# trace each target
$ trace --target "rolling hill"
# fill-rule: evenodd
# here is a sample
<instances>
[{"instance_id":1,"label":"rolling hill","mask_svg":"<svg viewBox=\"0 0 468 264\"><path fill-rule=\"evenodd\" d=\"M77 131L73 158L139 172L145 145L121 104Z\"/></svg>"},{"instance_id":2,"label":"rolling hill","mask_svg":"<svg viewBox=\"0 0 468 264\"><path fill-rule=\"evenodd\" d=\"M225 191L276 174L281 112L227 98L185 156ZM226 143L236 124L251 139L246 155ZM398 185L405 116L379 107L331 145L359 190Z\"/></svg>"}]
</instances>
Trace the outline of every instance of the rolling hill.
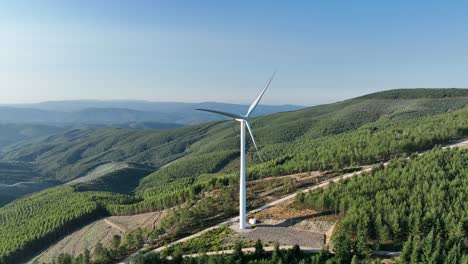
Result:
<instances>
[{"instance_id":1,"label":"rolling hill","mask_svg":"<svg viewBox=\"0 0 468 264\"><path fill-rule=\"evenodd\" d=\"M33 124L0 124L0 150L5 146L11 144L16 143L20 141L37 138L43 136L55 134L61 132L65 132L66 128L56 126Z\"/></svg>"},{"instance_id":2,"label":"rolling hill","mask_svg":"<svg viewBox=\"0 0 468 264\"><path fill-rule=\"evenodd\" d=\"M172 124L170 128L174 128L175 124L179 125L187 125L205 122L215 120L224 120L223 118L212 114L195 111L198 108L216 108L224 111L239 112L244 112L249 107L246 105L219 103L182 103L160 102L134 101L58 101L56 102L47 102L35 104L13 105L6 105L0 106L0 123L38 123L43 124L66 125L86 124L115 125L131 123L153 123ZM273 106L259 106L255 114L257 116L280 112L297 110L304 107L291 105Z\"/></svg>"},{"instance_id":3,"label":"rolling hill","mask_svg":"<svg viewBox=\"0 0 468 264\"><path fill-rule=\"evenodd\" d=\"M209 123L162 131L140 131L111 128L75 130L41 139L21 143L8 147L1 158L9 162L33 162L38 173L47 179L65 182L81 178L100 166L116 162L128 162L157 169L152 173L141 179L133 190L124 190L129 196L113 193L119 190L97 183L90 189L82 189L78 186L62 186L43 191L13 202L0 209L0 218L9 223L0 225L0 237L15 237L15 244L0 239L0 257L6 260L19 258L25 250L33 252L43 248L37 244L41 241L50 243L56 235L67 233L71 228L82 226L82 218L93 219L110 214L131 214L168 208L200 199L206 190L235 183L237 178L238 136L237 126L231 121ZM249 168L248 174L251 179L314 170L339 170L350 166L376 163L392 158L431 148L437 144L441 144L468 137L468 89L432 90L398 90L379 93L335 103L292 112L274 114L253 119L252 125L265 162L261 162L253 155L248 155ZM32 228L40 223L39 219L45 211L29 210L42 201L48 203L60 202L65 197L75 202L75 211L71 212L64 222L38 231ZM15 223L19 226L29 225L28 231L22 233L8 226ZM50 210L49 214L62 219L61 213ZM27 219L24 223L18 219Z\"/></svg>"},{"instance_id":4,"label":"rolling hill","mask_svg":"<svg viewBox=\"0 0 468 264\"><path fill-rule=\"evenodd\" d=\"M112 162L130 162L154 167L158 167L182 157L198 156L220 151L237 151L238 142L236 126L228 122L215 122L164 131L138 131L115 128L105 128L81 130L72 130L62 134L9 146L2 155L2 160L34 162L42 176L66 182L85 175L89 171L100 165ZM314 107L292 112L280 113L253 119L254 130L262 149L262 154L272 160L278 157L280 153L292 147L283 148L280 144L298 145L320 137L338 135L373 123L375 132L381 126L449 112L464 108L468 103L467 90L446 90L439 98L438 90L429 90L433 93L410 90L403 90L399 92L412 99L388 99L386 94L398 92L400 90L379 93L332 104Z\"/></svg>"},{"instance_id":5,"label":"rolling hill","mask_svg":"<svg viewBox=\"0 0 468 264\"><path fill-rule=\"evenodd\" d=\"M130 194L138 185L140 179L154 171L154 168L137 164L118 162L108 163L100 166L89 172L86 176L78 178L66 184L76 186L81 191L106 191L126 194Z\"/></svg>"}]
</instances>

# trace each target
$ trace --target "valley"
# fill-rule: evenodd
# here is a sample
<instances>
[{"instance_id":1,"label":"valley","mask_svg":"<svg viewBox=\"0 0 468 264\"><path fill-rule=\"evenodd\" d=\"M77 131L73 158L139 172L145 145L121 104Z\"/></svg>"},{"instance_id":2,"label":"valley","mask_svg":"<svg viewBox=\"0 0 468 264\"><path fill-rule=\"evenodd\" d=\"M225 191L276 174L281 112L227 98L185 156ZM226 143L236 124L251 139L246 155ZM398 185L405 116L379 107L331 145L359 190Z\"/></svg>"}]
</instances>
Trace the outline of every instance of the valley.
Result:
<instances>
[{"instance_id":1,"label":"valley","mask_svg":"<svg viewBox=\"0 0 468 264\"><path fill-rule=\"evenodd\" d=\"M22 173L16 178L25 181L38 177L42 180L58 182L56 186L13 201L0 208L0 262L22 261L29 260L48 248L57 253L80 254L67 246L65 237L81 242L87 231L102 233L102 238L112 234L123 234L127 229L115 223L110 226L103 219L165 211L168 215L162 218L159 228L142 230L143 234L152 237L146 248L158 248L179 238L186 242L191 234L228 223L237 210L238 176L238 132L231 121L206 123L168 130L133 130L118 128L77 129L42 138L25 141L5 147L2 156L6 175L11 164L22 164ZM466 142L458 142L468 137L468 89L450 89L423 91L417 90L388 91L297 111L269 115L251 119L264 161L257 158L253 147L250 143L247 154L248 170L248 192L249 209L260 208L253 212L258 219L273 226L296 217L312 217L291 225L300 228L323 226L319 234L327 233L333 225L340 226L329 236L333 241L343 235L339 230L352 230L353 236L347 238L353 248L343 247L343 253L355 250L359 231L365 225L367 240L360 245L362 251L389 250L403 253L403 245L411 234L407 220L397 218L384 208L379 208L381 217L386 216L382 229L386 235L376 244L376 216L357 210L349 197L336 196L337 201L328 194L357 181L370 185L368 189L377 192L368 199L381 199L381 195L393 197L384 190L374 190L372 179L383 173L398 172L413 178L413 171L397 171L410 164L426 168L424 164L448 158L453 159L456 170L446 184L462 185L460 177L464 152L460 150L441 150L436 146L455 144L466 147ZM113 262L136 249L133 244L114 256ZM364 198L365 190L353 187L344 191ZM448 224L458 225L465 215L456 213ZM459 237L437 229L439 235L459 242ZM368 217L369 221L355 224L356 214ZM454 188L455 196L462 197L466 188ZM440 254L448 254L453 244L440 249ZM250 236L250 245L266 234ZM421 236L428 236L430 229L424 228L418 231ZM313 194L299 195L298 190L314 190ZM390 190L408 188L404 185L391 185ZM32 164L31 171L40 176L34 176L26 170L26 164ZM271 246L274 239L266 237L264 242ZM429 151L418 158L415 152ZM396 228L400 220L404 222L397 233ZM369 208L374 205L358 200ZM440 170L446 170L441 160ZM365 258L365 253L360 253L359 258ZM105 233L106 228L115 233ZM107 240L98 238L94 242ZM341 245L333 243L335 248Z\"/></svg>"}]
</instances>

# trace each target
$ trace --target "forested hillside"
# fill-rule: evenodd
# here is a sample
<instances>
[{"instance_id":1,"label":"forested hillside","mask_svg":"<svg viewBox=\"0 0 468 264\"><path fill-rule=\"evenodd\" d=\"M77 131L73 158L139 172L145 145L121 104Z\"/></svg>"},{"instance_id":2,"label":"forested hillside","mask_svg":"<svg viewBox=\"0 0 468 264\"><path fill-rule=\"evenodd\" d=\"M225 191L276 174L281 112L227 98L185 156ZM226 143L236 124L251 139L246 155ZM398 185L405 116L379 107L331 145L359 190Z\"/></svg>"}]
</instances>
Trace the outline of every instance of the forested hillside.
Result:
<instances>
[{"instance_id":1,"label":"forested hillside","mask_svg":"<svg viewBox=\"0 0 468 264\"><path fill-rule=\"evenodd\" d=\"M131 162L158 167L184 155L188 146L206 135L213 124L204 124L172 130L156 131L144 131L115 128L103 128L83 130L72 130L60 135L51 136L47 138L19 144L7 148L2 159L28 162L35 162L38 169L42 175L53 177L64 182L83 176L90 170L102 164L110 162Z\"/></svg>"},{"instance_id":2,"label":"forested hillside","mask_svg":"<svg viewBox=\"0 0 468 264\"><path fill-rule=\"evenodd\" d=\"M387 168L375 172L370 176L362 176L347 180L319 192L297 196L296 202L299 206L324 211L336 212L344 216L334 240L334 245L339 263L348 263L354 254L362 259L368 256L372 249L393 248L402 250L401 263L461 263L467 231L468 211L468 150L444 150L437 148L421 156L413 156L410 160L402 158L392 161Z\"/></svg>"},{"instance_id":3,"label":"forested hillside","mask_svg":"<svg viewBox=\"0 0 468 264\"><path fill-rule=\"evenodd\" d=\"M59 182L43 179L36 170L34 164L26 162L6 161L0 161L0 206L1 206L16 198L21 197L29 193L47 188L57 184Z\"/></svg>"},{"instance_id":4,"label":"forested hillside","mask_svg":"<svg viewBox=\"0 0 468 264\"><path fill-rule=\"evenodd\" d=\"M56 126L33 124L0 124L0 149L10 144L18 142L24 140L28 140L48 135L64 132L66 128Z\"/></svg>"},{"instance_id":5,"label":"forested hillside","mask_svg":"<svg viewBox=\"0 0 468 264\"><path fill-rule=\"evenodd\" d=\"M464 97L468 96L466 89L459 89L455 88L447 89L426 89L423 88L419 89L397 89L380 92L375 93L367 95L360 97L361 98L386 99L408 99L429 98L447 98Z\"/></svg>"},{"instance_id":6,"label":"forested hillside","mask_svg":"<svg viewBox=\"0 0 468 264\"><path fill-rule=\"evenodd\" d=\"M6 149L2 159L29 162L36 162L42 175L64 181L68 181L84 175L91 169L108 162L131 162L158 167L183 156L204 155L212 152L229 150L238 151L238 126L233 122L214 122L165 131L140 131L106 128L83 130L75 130L59 135L15 145ZM381 127L433 115L451 112L465 107L468 102L468 89L443 90L442 98L390 99L380 99L378 93L369 98L358 98L332 104L314 107L294 112L280 113L254 119L252 123L257 139L262 148L262 153L270 160L284 156L286 150L297 149L297 146L289 143L299 144L325 136L333 136L371 124L368 131L375 132ZM419 92L403 90L401 97L409 96ZM438 89L430 89L435 96L441 93ZM393 91L382 92L383 96Z\"/></svg>"},{"instance_id":7,"label":"forested hillside","mask_svg":"<svg viewBox=\"0 0 468 264\"><path fill-rule=\"evenodd\" d=\"M108 205L114 203L122 204L134 202L131 197L109 193L80 192L76 192L73 187L63 186L53 188L34 194L5 206L0 209L0 263L17 263L32 255L40 249L53 242L64 234L68 233L78 227L107 214L104 205Z\"/></svg>"},{"instance_id":8,"label":"forested hillside","mask_svg":"<svg viewBox=\"0 0 468 264\"><path fill-rule=\"evenodd\" d=\"M1 252L3 258L15 258L23 252L39 250L35 245L51 242L49 233L63 234L71 230L61 225L77 227L84 224L79 220L83 213L90 219L95 219L105 214L130 214L168 208L185 203L191 203L203 197L205 190L232 184L237 181L238 147L238 124L232 121L203 124L166 131L138 131L123 129L76 130L39 140L17 144L4 153L3 158L10 161L33 162L41 175L64 182L83 176L91 170L103 164L114 162L129 162L159 169L141 180L130 196L122 196L98 191L118 191L96 183L91 189L75 187L55 188L14 202L0 209L0 217L8 215L9 222L33 226L47 213L60 218L59 225L45 225L39 235L34 229L24 229L20 235L7 224L0 226L2 237L17 236L19 241L14 245L0 237L0 243L6 246ZM411 95L419 92L402 90L397 97L404 99L379 98L378 93L370 98L358 98L328 105L314 107L299 111L275 114L254 119L252 123L265 162L261 162L255 155L248 155L248 177L252 179L315 170L335 170L359 164L372 164L398 156L432 148L435 144L443 144L468 137L468 90L445 90L442 96L437 95L424 97ZM63 201L51 198L62 189L70 199L75 199L74 211L64 218L58 209ZM37 203L46 203L51 212L24 208L41 207L29 199L37 195L45 197ZM442 93L436 90L430 91L436 94Z\"/></svg>"}]
</instances>

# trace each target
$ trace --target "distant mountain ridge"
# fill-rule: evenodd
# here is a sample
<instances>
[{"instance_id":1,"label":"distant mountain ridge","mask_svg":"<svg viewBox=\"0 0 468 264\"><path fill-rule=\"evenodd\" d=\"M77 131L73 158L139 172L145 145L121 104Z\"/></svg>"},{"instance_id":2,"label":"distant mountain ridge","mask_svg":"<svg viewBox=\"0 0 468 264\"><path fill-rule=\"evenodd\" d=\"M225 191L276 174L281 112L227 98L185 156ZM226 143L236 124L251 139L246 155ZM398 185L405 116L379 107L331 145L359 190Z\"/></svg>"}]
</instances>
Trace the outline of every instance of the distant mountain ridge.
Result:
<instances>
[{"instance_id":1,"label":"distant mountain ridge","mask_svg":"<svg viewBox=\"0 0 468 264\"><path fill-rule=\"evenodd\" d=\"M122 124L136 122L152 122L187 125L216 120L223 120L222 117L208 113L199 112L194 109L201 108L211 108L229 112L242 113L248 109L248 105L209 102L197 103L161 102L137 101L97 101L88 100L84 101L55 101L32 104L0 105L0 123L36 123L59 124ZM258 107L255 116L258 116L281 112L298 110L304 108L303 106L289 105L263 105Z\"/></svg>"},{"instance_id":2,"label":"distant mountain ridge","mask_svg":"<svg viewBox=\"0 0 468 264\"><path fill-rule=\"evenodd\" d=\"M442 89L428 88L422 88L414 89L403 88L399 89L396 89L378 92L365 95L357 98L362 99L411 99L434 98L447 98L464 97L468 97L468 89L464 88L446 88Z\"/></svg>"}]
</instances>

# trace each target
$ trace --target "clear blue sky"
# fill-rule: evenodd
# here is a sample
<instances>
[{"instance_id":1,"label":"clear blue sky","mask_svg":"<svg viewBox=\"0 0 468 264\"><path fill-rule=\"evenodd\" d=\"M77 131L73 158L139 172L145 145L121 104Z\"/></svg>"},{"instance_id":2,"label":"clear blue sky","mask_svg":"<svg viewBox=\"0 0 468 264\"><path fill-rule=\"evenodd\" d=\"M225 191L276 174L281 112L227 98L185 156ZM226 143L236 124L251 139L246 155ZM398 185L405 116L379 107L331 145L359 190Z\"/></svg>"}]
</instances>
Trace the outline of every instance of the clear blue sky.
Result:
<instances>
[{"instance_id":1,"label":"clear blue sky","mask_svg":"<svg viewBox=\"0 0 468 264\"><path fill-rule=\"evenodd\" d=\"M405 87L468 87L468 3L464 1L333 1L217 1L69 0L2 0L0 6L0 103L34 102L47 100L90 99L142 99L160 101L215 101L248 103L256 95L274 69L278 69L278 75L265 99L265 103L312 105L340 100L375 91Z\"/></svg>"}]
</instances>

